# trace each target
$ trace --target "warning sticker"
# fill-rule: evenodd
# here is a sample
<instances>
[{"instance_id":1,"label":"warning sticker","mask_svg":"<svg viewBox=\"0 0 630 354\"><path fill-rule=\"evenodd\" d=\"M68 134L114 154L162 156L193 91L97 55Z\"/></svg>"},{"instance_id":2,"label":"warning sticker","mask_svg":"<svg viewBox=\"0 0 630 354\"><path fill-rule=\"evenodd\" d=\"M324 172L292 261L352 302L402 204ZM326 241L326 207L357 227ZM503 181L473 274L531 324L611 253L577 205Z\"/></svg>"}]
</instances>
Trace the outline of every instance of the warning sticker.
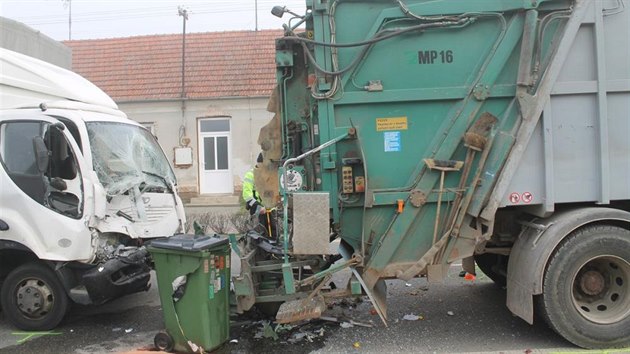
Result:
<instances>
[{"instance_id":1,"label":"warning sticker","mask_svg":"<svg viewBox=\"0 0 630 354\"><path fill-rule=\"evenodd\" d=\"M528 192L526 192L522 194L521 198L523 202L528 204L532 202L533 198L533 197L532 193Z\"/></svg>"},{"instance_id":2,"label":"warning sticker","mask_svg":"<svg viewBox=\"0 0 630 354\"><path fill-rule=\"evenodd\" d=\"M520 199L520 195L517 193L511 193L509 197L509 199L512 204L516 204L519 203Z\"/></svg>"},{"instance_id":3,"label":"warning sticker","mask_svg":"<svg viewBox=\"0 0 630 354\"><path fill-rule=\"evenodd\" d=\"M397 131L395 132L384 132L384 151L387 152L397 152L401 151L401 133Z\"/></svg>"},{"instance_id":4,"label":"warning sticker","mask_svg":"<svg viewBox=\"0 0 630 354\"><path fill-rule=\"evenodd\" d=\"M401 130L407 130L408 128L407 121L407 117L391 117L387 118L376 118L376 131Z\"/></svg>"}]
</instances>

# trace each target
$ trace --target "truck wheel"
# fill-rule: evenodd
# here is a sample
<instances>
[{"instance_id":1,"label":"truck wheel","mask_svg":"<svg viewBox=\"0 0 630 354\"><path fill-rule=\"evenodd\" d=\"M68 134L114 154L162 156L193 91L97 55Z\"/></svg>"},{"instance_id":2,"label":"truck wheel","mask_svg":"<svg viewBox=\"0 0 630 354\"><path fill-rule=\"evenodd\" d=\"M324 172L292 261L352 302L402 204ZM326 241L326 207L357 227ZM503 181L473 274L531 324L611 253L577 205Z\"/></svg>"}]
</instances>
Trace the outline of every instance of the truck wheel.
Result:
<instances>
[{"instance_id":1,"label":"truck wheel","mask_svg":"<svg viewBox=\"0 0 630 354\"><path fill-rule=\"evenodd\" d=\"M474 256L475 262L481 271L492 280L493 280L495 284L501 287L506 286L506 278L508 257L503 255L487 253L482 254Z\"/></svg>"},{"instance_id":2,"label":"truck wheel","mask_svg":"<svg viewBox=\"0 0 630 354\"><path fill-rule=\"evenodd\" d=\"M0 301L6 318L14 326L23 330L41 331L55 328L61 321L66 313L69 306L69 300L62 285L53 271L42 263L28 263L14 269L6 278L0 291Z\"/></svg>"},{"instance_id":3,"label":"truck wheel","mask_svg":"<svg viewBox=\"0 0 630 354\"><path fill-rule=\"evenodd\" d=\"M630 231L614 226L598 225L583 228L568 236L550 258L544 277L541 304L542 316L555 331L569 341L581 347L595 349L630 346Z\"/></svg>"}]
</instances>

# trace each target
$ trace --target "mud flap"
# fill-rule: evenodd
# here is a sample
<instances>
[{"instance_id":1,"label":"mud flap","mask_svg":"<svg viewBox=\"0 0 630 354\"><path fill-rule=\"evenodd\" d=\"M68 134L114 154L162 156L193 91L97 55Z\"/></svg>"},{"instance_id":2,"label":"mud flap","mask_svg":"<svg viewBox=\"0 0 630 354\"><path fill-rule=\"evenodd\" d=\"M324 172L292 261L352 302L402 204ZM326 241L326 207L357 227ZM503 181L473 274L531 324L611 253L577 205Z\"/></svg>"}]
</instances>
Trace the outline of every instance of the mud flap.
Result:
<instances>
[{"instance_id":1,"label":"mud flap","mask_svg":"<svg viewBox=\"0 0 630 354\"><path fill-rule=\"evenodd\" d=\"M387 321L387 306L386 302L387 290L387 285L383 279L379 279L376 283L373 289L368 289L363 279L355 268L351 268L353 274L359 281L366 292L376 311L386 327L388 326Z\"/></svg>"},{"instance_id":2,"label":"mud flap","mask_svg":"<svg viewBox=\"0 0 630 354\"><path fill-rule=\"evenodd\" d=\"M386 302L387 292L387 286L384 280L382 279L377 280L373 288L369 289L364 280L355 267L350 267L353 274L365 291L378 314L386 327L388 326L387 321L387 306ZM353 251L348 245L343 242L341 242L339 246L339 252L345 260L351 259Z\"/></svg>"}]
</instances>

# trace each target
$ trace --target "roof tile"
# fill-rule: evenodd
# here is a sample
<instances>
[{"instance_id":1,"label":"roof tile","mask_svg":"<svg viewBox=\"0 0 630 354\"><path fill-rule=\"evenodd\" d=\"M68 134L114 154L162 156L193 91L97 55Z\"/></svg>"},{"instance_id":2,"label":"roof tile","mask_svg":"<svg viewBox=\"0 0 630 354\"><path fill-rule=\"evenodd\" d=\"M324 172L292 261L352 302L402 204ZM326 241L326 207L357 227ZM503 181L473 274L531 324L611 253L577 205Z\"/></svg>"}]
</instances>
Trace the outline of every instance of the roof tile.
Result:
<instances>
[{"instance_id":1,"label":"roof tile","mask_svg":"<svg viewBox=\"0 0 630 354\"><path fill-rule=\"evenodd\" d=\"M180 98L181 88L182 38L181 34L169 34L105 39L63 41L73 52L73 70L98 86L117 101ZM245 97L270 95L272 89L275 84L275 66L274 61L275 39L283 35L281 30L263 30L261 31L243 31L192 33L186 34L186 97L198 99L236 96Z\"/></svg>"}]
</instances>

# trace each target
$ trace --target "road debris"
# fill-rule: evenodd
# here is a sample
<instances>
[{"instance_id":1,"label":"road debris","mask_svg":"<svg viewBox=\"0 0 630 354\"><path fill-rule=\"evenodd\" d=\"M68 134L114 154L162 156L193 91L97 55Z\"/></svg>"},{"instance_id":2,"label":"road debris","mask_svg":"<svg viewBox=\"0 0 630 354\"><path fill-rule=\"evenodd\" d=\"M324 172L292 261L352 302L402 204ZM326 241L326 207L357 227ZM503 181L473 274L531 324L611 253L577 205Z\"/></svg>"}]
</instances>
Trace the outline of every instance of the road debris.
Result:
<instances>
[{"instance_id":1,"label":"road debris","mask_svg":"<svg viewBox=\"0 0 630 354\"><path fill-rule=\"evenodd\" d=\"M354 348L359 349L361 346L360 342L354 342L353 345Z\"/></svg>"},{"instance_id":2,"label":"road debris","mask_svg":"<svg viewBox=\"0 0 630 354\"><path fill-rule=\"evenodd\" d=\"M266 338L270 338L274 339L274 341L279 339L279 337L275 330L274 329L270 324L269 322L265 321L263 324L263 330L262 337Z\"/></svg>"},{"instance_id":3,"label":"road debris","mask_svg":"<svg viewBox=\"0 0 630 354\"><path fill-rule=\"evenodd\" d=\"M323 316L318 319L321 320L332 322L339 323L342 328L349 328L355 326L365 327L368 328L372 328L373 326L372 324L362 323L351 319L341 320L336 317L324 316ZM371 319L370 322L372 322Z\"/></svg>"},{"instance_id":4,"label":"road debris","mask_svg":"<svg viewBox=\"0 0 630 354\"><path fill-rule=\"evenodd\" d=\"M325 329L323 327L318 330L309 331L307 330L302 330L302 329L298 332L295 333L286 341L293 344L305 339L309 342L311 343L315 340L314 339L319 337L323 337L325 333Z\"/></svg>"},{"instance_id":5,"label":"road debris","mask_svg":"<svg viewBox=\"0 0 630 354\"><path fill-rule=\"evenodd\" d=\"M131 333L133 330L133 328L127 328L129 329L125 329L125 333Z\"/></svg>"},{"instance_id":6,"label":"road debris","mask_svg":"<svg viewBox=\"0 0 630 354\"><path fill-rule=\"evenodd\" d=\"M355 326L352 323L348 322L341 322L340 325L340 327L345 328L351 328Z\"/></svg>"},{"instance_id":7,"label":"road debris","mask_svg":"<svg viewBox=\"0 0 630 354\"><path fill-rule=\"evenodd\" d=\"M422 317L417 315L411 314L407 314L403 316L403 320L410 321L416 321L422 319Z\"/></svg>"},{"instance_id":8,"label":"road debris","mask_svg":"<svg viewBox=\"0 0 630 354\"><path fill-rule=\"evenodd\" d=\"M464 280L471 281L475 280L476 278L476 276L475 275L470 273L466 273L464 277Z\"/></svg>"},{"instance_id":9,"label":"road debris","mask_svg":"<svg viewBox=\"0 0 630 354\"><path fill-rule=\"evenodd\" d=\"M449 316L454 316L454 312L450 311L448 311L447 314Z\"/></svg>"},{"instance_id":10,"label":"road debris","mask_svg":"<svg viewBox=\"0 0 630 354\"><path fill-rule=\"evenodd\" d=\"M307 338L307 333L302 332L298 332L298 333L293 334L291 338L286 341L293 344L299 342L305 338L306 336Z\"/></svg>"},{"instance_id":11,"label":"road debris","mask_svg":"<svg viewBox=\"0 0 630 354\"><path fill-rule=\"evenodd\" d=\"M233 339L229 341L229 343L234 344L238 344L239 340L238 342L238 339Z\"/></svg>"}]
</instances>

